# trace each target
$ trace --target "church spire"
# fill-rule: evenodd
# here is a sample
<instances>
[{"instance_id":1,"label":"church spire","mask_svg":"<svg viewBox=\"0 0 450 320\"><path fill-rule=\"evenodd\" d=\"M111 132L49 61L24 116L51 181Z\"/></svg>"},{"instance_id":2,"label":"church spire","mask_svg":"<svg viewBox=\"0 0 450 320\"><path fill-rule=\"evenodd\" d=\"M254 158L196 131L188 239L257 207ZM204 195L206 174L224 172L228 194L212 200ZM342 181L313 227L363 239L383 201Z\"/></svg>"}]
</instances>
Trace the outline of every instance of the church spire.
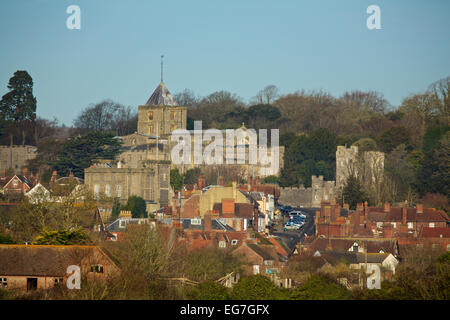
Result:
<instances>
[{"instance_id":1,"label":"church spire","mask_svg":"<svg viewBox=\"0 0 450 320\"><path fill-rule=\"evenodd\" d=\"M161 82L163 82L163 59L164 55L161 55Z\"/></svg>"}]
</instances>

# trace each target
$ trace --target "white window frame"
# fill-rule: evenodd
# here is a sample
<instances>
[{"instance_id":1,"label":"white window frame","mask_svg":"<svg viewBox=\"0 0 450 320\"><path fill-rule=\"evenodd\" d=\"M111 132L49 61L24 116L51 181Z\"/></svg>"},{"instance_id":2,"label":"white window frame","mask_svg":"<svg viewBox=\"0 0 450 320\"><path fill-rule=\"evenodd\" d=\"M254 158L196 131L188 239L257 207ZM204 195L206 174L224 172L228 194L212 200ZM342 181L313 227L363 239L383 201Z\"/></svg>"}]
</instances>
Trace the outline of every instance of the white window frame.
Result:
<instances>
[{"instance_id":1,"label":"white window frame","mask_svg":"<svg viewBox=\"0 0 450 320\"><path fill-rule=\"evenodd\" d=\"M122 195L122 190L121 185L117 185L116 188L117 196L119 199Z\"/></svg>"},{"instance_id":2,"label":"white window frame","mask_svg":"<svg viewBox=\"0 0 450 320\"><path fill-rule=\"evenodd\" d=\"M413 222L408 222L408 229L413 229Z\"/></svg>"},{"instance_id":3,"label":"white window frame","mask_svg":"<svg viewBox=\"0 0 450 320\"><path fill-rule=\"evenodd\" d=\"M238 241L237 239L233 239L231 242L232 245L237 245Z\"/></svg>"},{"instance_id":4,"label":"white window frame","mask_svg":"<svg viewBox=\"0 0 450 320\"><path fill-rule=\"evenodd\" d=\"M258 265L253 265L253 273L254 275L259 274L260 274L260 266Z\"/></svg>"},{"instance_id":5,"label":"white window frame","mask_svg":"<svg viewBox=\"0 0 450 320\"><path fill-rule=\"evenodd\" d=\"M110 197L111 193L111 189L109 184L106 184L105 187L105 195L108 197Z\"/></svg>"},{"instance_id":6,"label":"white window frame","mask_svg":"<svg viewBox=\"0 0 450 320\"><path fill-rule=\"evenodd\" d=\"M435 223L434 222L430 222L429 225L430 228L434 228L435 227Z\"/></svg>"},{"instance_id":7,"label":"white window frame","mask_svg":"<svg viewBox=\"0 0 450 320\"><path fill-rule=\"evenodd\" d=\"M219 241L219 246L218 244L219 248L226 248L226 242L224 240L220 240L222 241Z\"/></svg>"}]
</instances>

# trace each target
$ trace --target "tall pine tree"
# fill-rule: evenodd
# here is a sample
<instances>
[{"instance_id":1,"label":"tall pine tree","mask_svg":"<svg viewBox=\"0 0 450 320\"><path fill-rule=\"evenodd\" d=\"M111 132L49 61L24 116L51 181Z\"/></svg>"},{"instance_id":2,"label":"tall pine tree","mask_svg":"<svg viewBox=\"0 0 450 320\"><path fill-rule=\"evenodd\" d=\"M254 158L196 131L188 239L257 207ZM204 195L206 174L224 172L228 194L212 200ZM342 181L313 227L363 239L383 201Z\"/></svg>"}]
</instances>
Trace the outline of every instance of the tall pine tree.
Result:
<instances>
[{"instance_id":1,"label":"tall pine tree","mask_svg":"<svg viewBox=\"0 0 450 320\"><path fill-rule=\"evenodd\" d=\"M10 91L3 96L0 102L0 117L5 124L9 127L10 143L13 144L13 140L14 134L13 129L17 129L21 128L22 136L22 145L25 145L26 131L25 129L28 122L34 122L36 115L36 99L33 95L33 80L27 71L16 71L10 79L7 87Z\"/></svg>"}]
</instances>

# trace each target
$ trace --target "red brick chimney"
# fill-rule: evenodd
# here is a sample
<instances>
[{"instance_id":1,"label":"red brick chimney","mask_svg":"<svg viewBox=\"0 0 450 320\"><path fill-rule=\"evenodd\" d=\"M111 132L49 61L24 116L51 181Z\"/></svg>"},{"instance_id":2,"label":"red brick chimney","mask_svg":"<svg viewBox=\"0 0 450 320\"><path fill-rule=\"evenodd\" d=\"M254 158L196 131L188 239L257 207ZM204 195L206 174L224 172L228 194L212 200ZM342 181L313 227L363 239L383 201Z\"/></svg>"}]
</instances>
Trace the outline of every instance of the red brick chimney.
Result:
<instances>
[{"instance_id":1,"label":"red brick chimney","mask_svg":"<svg viewBox=\"0 0 450 320\"><path fill-rule=\"evenodd\" d=\"M27 177L28 175L28 168L24 167L22 171L23 176Z\"/></svg>"},{"instance_id":2,"label":"red brick chimney","mask_svg":"<svg viewBox=\"0 0 450 320\"><path fill-rule=\"evenodd\" d=\"M393 238L394 236L394 229L392 225L390 224L388 224L383 226L383 237L386 238Z\"/></svg>"},{"instance_id":3,"label":"red brick chimney","mask_svg":"<svg viewBox=\"0 0 450 320\"><path fill-rule=\"evenodd\" d=\"M390 204L387 202L385 202L384 207L384 212L390 212Z\"/></svg>"},{"instance_id":4,"label":"red brick chimney","mask_svg":"<svg viewBox=\"0 0 450 320\"><path fill-rule=\"evenodd\" d=\"M423 205L421 204L417 204L416 209L417 211L415 212L419 213L423 213Z\"/></svg>"},{"instance_id":5,"label":"red brick chimney","mask_svg":"<svg viewBox=\"0 0 450 320\"><path fill-rule=\"evenodd\" d=\"M54 182L56 181L57 176L57 172L55 169L52 173L52 176L51 181Z\"/></svg>"},{"instance_id":6,"label":"red brick chimney","mask_svg":"<svg viewBox=\"0 0 450 320\"><path fill-rule=\"evenodd\" d=\"M198 179L198 186L199 190L201 190L206 187L206 180L205 175L201 174Z\"/></svg>"},{"instance_id":7,"label":"red brick chimney","mask_svg":"<svg viewBox=\"0 0 450 320\"><path fill-rule=\"evenodd\" d=\"M325 222L330 222L331 218L331 214L332 208L328 204L323 207L324 213Z\"/></svg>"},{"instance_id":8,"label":"red brick chimney","mask_svg":"<svg viewBox=\"0 0 450 320\"><path fill-rule=\"evenodd\" d=\"M253 209L253 227L254 231L258 231L259 218L259 214L258 209L259 208L255 207Z\"/></svg>"},{"instance_id":9,"label":"red brick chimney","mask_svg":"<svg viewBox=\"0 0 450 320\"><path fill-rule=\"evenodd\" d=\"M222 214L225 215L230 216L234 216L235 212L235 199L233 198L223 198L222 201Z\"/></svg>"},{"instance_id":10,"label":"red brick chimney","mask_svg":"<svg viewBox=\"0 0 450 320\"><path fill-rule=\"evenodd\" d=\"M368 207L368 203L366 200L364 203L364 220L367 221L368 217L368 213L369 209Z\"/></svg>"},{"instance_id":11,"label":"red brick chimney","mask_svg":"<svg viewBox=\"0 0 450 320\"><path fill-rule=\"evenodd\" d=\"M218 179L218 184L221 186L225 186L225 182L223 176L219 176Z\"/></svg>"},{"instance_id":12,"label":"red brick chimney","mask_svg":"<svg viewBox=\"0 0 450 320\"><path fill-rule=\"evenodd\" d=\"M336 206L334 198L331 202L331 210L330 214L331 222L335 222L336 220Z\"/></svg>"},{"instance_id":13,"label":"red brick chimney","mask_svg":"<svg viewBox=\"0 0 450 320\"><path fill-rule=\"evenodd\" d=\"M207 214L205 214L204 217L204 231L211 231L212 222L211 215Z\"/></svg>"},{"instance_id":14,"label":"red brick chimney","mask_svg":"<svg viewBox=\"0 0 450 320\"><path fill-rule=\"evenodd\" d=\"M69 177L71 178L75 177L74 176L73 172L71 171L70 170Z\"/></svg>"},{"instance_id":15,"label":"red brick chimney","mask_svg":"<svg viewBox=\"0 0 450 320\"><path fill-rule=\"evenodd\" d=\"M405 201L402 208L402 222L405 226L407 223L407 201Z\"/></svg>"}]
</instances>

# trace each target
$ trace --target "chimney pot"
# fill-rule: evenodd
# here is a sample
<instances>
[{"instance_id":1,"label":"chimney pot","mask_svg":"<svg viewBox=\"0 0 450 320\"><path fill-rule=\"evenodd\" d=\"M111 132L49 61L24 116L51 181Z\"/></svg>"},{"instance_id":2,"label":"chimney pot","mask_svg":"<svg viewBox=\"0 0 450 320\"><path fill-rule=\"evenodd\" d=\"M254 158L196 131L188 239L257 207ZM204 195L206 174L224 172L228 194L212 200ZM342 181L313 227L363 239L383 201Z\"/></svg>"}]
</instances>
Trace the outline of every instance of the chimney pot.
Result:
<instances>
[{"instance_id":1,"label":"chimney pot","mask_svg":"<svg viewBox=\"0 0 450 320\"><path fill-rule=\"evenodd\" d=\"M423 205L421 204L417 204L416 210L417 208L417 213L423 213Z\"/></svg>"}]
</instances>

